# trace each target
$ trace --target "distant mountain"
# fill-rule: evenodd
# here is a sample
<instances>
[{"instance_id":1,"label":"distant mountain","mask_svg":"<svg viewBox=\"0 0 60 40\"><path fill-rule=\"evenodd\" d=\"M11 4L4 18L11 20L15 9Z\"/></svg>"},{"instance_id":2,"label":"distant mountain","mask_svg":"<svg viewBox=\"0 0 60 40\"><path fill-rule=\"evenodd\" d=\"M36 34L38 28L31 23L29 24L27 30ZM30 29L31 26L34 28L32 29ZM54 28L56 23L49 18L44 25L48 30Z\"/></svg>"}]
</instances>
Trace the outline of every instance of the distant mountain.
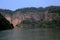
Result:
<instances>
[{"instance_id":1,"label":"distant mountain","mask_svg":"<svg viewBox=\"0 0 60 40\"><path fill-rule=\"evenodd\" d=\"M0 14L0 31L3 30L12 29L13 28L13 24L12 24L7 20Z\"/></svg>"},{"instance_id":2,"label":"distant mountain","mask_svg":"<svg viewBox=\"0 0 60 40\"><path fill-rule=\"evenodd\" d=\"M5 16L6 19L10 21L11 24L12 22L15 27L16 25L21 23L23 20L27 20L28 19L33 20L30 18L32 18L36 21L43 19L46 20L50 20L54 19L54 17L53 19L54 15L60 15L60 6L49 6L44 8L42 7L37 8L35 7L29 7L25 8L17 9L15 11L4 9L0 9L0 13L1 12L3 16Z\"/></svg>"}]
</instances>

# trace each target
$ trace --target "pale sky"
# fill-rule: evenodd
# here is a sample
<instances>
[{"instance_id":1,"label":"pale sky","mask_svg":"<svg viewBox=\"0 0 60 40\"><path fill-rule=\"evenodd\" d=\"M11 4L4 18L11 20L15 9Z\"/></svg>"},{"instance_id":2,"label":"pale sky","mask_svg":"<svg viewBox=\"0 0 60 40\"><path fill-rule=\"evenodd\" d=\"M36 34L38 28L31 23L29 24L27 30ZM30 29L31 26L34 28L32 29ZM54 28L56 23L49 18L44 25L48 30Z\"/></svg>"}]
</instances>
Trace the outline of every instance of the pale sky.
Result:
<instances>
[{"instance_id":1,"label":"pale sky","mask_svg":"<svg viewBox=\"0 0 60 40\"><path fill-rule=\"evenodd\" d=\"M6 9L15 10L19 8L30 7L44 7L53 5L56 6L60 6L60 0L0 0L0 9Z\"/></svg>"}]
</instances>

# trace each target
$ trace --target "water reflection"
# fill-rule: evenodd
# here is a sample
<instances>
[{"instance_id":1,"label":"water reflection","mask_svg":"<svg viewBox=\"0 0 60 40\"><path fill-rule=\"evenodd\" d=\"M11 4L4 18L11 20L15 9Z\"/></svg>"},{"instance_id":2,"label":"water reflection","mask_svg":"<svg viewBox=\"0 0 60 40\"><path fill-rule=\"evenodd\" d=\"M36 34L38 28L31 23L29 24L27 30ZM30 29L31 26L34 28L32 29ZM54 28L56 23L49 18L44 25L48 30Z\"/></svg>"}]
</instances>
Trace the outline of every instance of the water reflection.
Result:
<instances>
[{"instance_id":1,"label":"water reflection","mask_svg":"<svg viewBox=\"0 0 60 40\"><path fill-rule=\"evenodd\" d=\"M26 30L18 28L14 28L13 30L8 30L0 32L0 40L60 40L60 33L59 29L45 29L47 28L43 29L45 28L37 29L24 29Z\"/></svg>"}]
</instances>

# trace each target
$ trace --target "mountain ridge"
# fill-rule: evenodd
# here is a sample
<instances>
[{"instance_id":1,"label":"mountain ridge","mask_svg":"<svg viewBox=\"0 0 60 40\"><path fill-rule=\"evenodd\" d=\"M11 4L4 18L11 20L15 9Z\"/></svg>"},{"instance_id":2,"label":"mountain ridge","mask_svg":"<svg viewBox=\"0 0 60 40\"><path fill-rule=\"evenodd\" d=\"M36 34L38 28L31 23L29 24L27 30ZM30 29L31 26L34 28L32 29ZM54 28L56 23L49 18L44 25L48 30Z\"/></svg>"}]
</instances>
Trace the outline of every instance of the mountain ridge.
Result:
<instances>
[{"instance_id":1,"label":"mountain ridge","mask_svg":"<svg viewBox=\"0 0 60 40\"><path fill-rule=\"evenodd\" d=\"M60 6L49 6L44 8L42 7L37 8L33 7L26 8L16 9L15 11L9 10L4 10L3 8L2 12L0 9L1 14L8 20L11 22L9 23L13 23L15 27L18 23L21 23L21 21L26 19L33 18L35 20L45 19L46 20L50 19L50 16L48 19L48 14L51 13L49 14L53 13L53 10L55 13L55 9L58 13L57 9L58 10L60 11Z\"/></svg>"}]
</instances>

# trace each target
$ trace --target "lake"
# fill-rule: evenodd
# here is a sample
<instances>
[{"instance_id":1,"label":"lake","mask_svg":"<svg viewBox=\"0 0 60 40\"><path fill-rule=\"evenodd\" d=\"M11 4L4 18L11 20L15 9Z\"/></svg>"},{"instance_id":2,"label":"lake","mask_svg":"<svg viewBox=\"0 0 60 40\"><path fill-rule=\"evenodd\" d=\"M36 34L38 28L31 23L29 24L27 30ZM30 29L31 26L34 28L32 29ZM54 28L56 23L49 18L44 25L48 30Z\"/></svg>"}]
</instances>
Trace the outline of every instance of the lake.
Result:
<instances>
[{"instance_id":1,"label":"lake","mask_svg":"<svg viewBox=\"0 0 60 40\"><path fill-rule=\"evenodd\" d=\"M60 40L60 29L53 29L49 28L51 29L45 28L41 28L29 29L22 29L15 27L17 28L11 29L13 30L9 30L1 31L0 34L0 40Z\"/></svg>"}]
</instances>

